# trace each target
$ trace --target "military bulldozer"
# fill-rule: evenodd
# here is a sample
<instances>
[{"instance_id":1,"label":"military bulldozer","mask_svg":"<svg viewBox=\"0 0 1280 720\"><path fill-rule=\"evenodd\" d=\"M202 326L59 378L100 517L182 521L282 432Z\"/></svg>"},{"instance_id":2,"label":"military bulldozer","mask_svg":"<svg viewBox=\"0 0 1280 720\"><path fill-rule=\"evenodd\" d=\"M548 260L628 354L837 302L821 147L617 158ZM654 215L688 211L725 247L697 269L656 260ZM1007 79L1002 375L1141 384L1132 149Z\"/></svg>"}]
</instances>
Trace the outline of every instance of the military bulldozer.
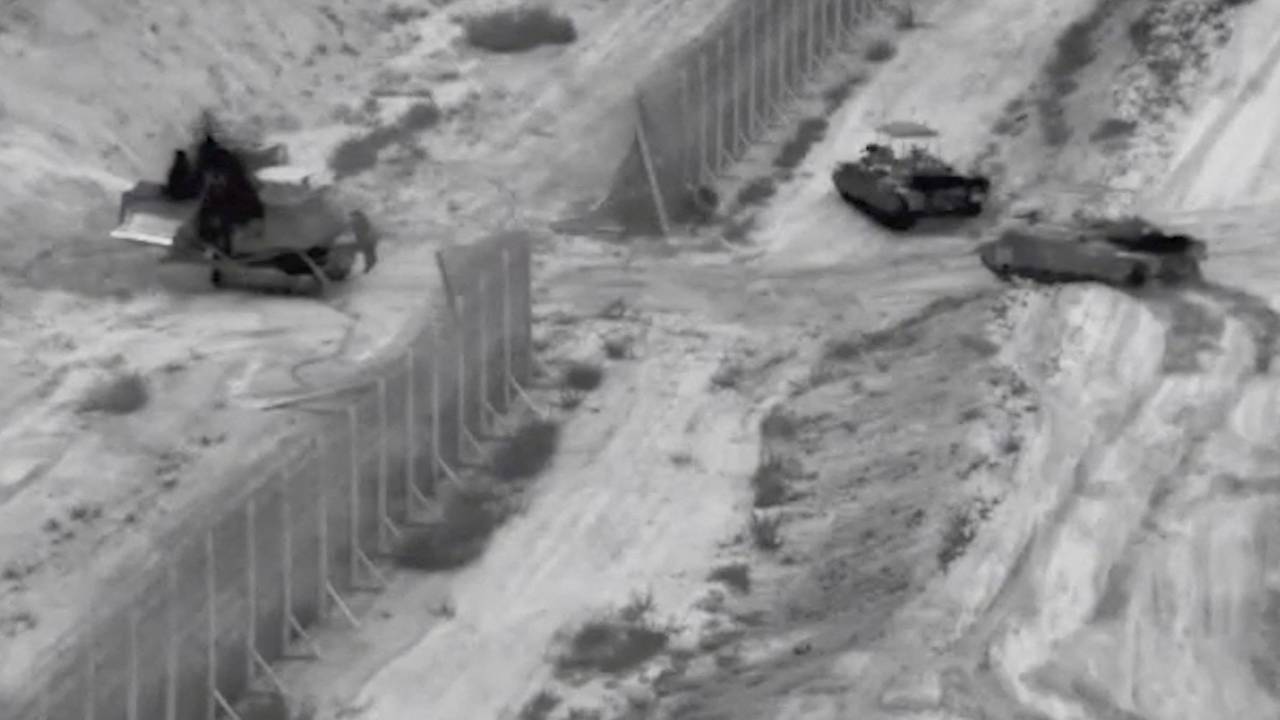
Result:
<instances>
[{"instance_id":1,"label":"military bulldozer","mask_svg":"<svg viewBox=\"0 0 1280 720\"><path fill-rule=\"evenodd\" d=\"M833 183L840 197L881 225L896 231L910 230L921 218L953 216L969 217L981 214L991 187L990 179L979 175L965 175L920 144L897 150L884 143L867 144L858 160L839 163L831 175ZM935 131L917 123L897 122L881 126L880 132L894 139L922 138L936 135Z\"/></svg>"},{"instance_id":2,"label":"military bulldozer","mask_svg":"<svg viewBox=\"0 0 1280 720\"><path fill-rule=\"evenodd\" d=\"M216 287L225 287L233 277L244 277L265 271L288 281L289 289L295 289L297 280L312 281L312 289L323 292L350 276L357 255L362 256L366 273L377 263L377 238L366 215L358 209L343 209L333 197L331 185L307 170L290 164L285 146L233 149L224 145L208 130L193 151L176 150L165 182L141 181L122 194L118 227L109 234L111 238L167 249L164 262L204 264L210 267L210 282Z\"/></svg>"}]
</instances>

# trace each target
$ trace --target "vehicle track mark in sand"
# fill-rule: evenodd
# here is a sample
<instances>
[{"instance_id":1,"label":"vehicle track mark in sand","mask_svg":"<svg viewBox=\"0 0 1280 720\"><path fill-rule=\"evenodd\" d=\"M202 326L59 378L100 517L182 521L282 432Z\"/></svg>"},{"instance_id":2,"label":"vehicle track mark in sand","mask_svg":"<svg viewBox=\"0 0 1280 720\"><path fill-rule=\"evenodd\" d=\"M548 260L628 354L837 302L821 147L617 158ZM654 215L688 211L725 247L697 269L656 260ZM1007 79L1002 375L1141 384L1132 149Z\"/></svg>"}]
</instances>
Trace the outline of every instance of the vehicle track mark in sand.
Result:
<instances>
[{"instance_id":1,"label":"vehicle track mark in sand","mask_svg":"<svg viewBox=\"0 0 1280 720\"><path fill-rule=\"evenodd\" d=\"M1171 171L1155 197L1162 198L1154 204L1169 210L1185 207L1205 167L1229 128L1239 117L1252 100L1265 91L1270 83L1275 81L1280 62L1280 33L1272 33L1274 39L1265 57L1234 97L1218 114ZM1251 148L1250 152L1256 153L1257 148ZM1257 180L1252 180L1247 184L1252 185Z\"/></svg>"},{"instance_id":2,"label":"vehicle track mark in sand","mask_svg":"<svg viewBox=\"0 0 1280 720\"><path fill-rule=\"evenodd\" d=\"M561 631L602 606L625 603L630 592L652 588L660 610L688 607L703 588L703 555L711 556L717 544L738 530L749 487L745 481L759 453L750 401L734 392L713 392L709 379L720 362L716 350L729 350L736 336L703 327L704 339L689 339L678 333L688 322L675 316L657 316L638 363L616 365L600 391L572 423L554 465L536 488L530 511L514 518L475 566L461 571L451 585L456 616L433 630L360 684L355 704L369 703L370 712L385 720L417 719L428 705L436 717L497 717L524 702L529 688L546 678L546 652ZM689 453L696 461L677 466L669 460L674 453ZM611 415L590 413L590 407L626 409Z\"/></svg>"}]
</instances>

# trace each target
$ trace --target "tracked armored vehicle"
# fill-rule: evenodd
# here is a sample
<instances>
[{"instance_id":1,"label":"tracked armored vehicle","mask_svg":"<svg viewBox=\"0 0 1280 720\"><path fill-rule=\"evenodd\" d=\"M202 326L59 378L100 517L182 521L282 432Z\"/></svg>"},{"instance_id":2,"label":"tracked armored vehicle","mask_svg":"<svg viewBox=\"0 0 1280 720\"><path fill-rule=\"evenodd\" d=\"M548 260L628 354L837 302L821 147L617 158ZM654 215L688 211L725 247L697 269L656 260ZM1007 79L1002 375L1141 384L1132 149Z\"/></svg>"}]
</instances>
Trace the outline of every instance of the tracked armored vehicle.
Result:
<instances>
[{"instance_id":1,"label":"tracked armored vehicle","mask_svg":"<svg viewBox=\"0 0 1280 720\"><path fill-rule=\"evenodd\" d=\"M911 229L920 218L950 216L975 216L981 213L990 189L990 179L980 176L963 174L935 154L916 144L899 152L886 144L867 144L858 160L838 164L832 175L833 184L842 198L881 225L894 230L903 231ZM934 137L937 133L923 124L908 122L893 122L877 128L881 134L897 140Z\"/></svg>"},{"instance_id":2,"label":"tracked armored vehicle","mask_svg":"<svg viewBox=\"0 0 1280 720\"><path fill-rule=\"evenodd\" d=\"M1031 225L1005 230L998 239L979 246L978 252L981 262L1000 278L1007 279L1017 276L1044 282L1067 282L1090 281L1131 288L1141 287L1151 283L1174 284L1197 281L1201 278L1201 262L1207 258L1207 244L1185 235L1167 233L1145 220L1133 218L1116 221L1083 221L1068 227Z\"/></svg>"}]
</instances>

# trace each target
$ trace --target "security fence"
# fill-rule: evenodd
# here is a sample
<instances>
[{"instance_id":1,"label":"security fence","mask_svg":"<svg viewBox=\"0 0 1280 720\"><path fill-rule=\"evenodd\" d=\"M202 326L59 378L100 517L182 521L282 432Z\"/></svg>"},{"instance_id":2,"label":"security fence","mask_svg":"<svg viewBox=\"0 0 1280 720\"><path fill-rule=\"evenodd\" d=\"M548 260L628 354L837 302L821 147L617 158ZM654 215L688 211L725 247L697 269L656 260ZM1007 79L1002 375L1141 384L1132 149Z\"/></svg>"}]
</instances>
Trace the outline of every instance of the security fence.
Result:
<instances>
[{"instance_id":1,"label":"security fence","mask_svg":"<svg viewBox=\"0 0 1280 720\"><path fill-rule=\"evenodd\" d=\"M530 245L524 233L504 233L474 246L443 252L439 257L450 310L447 321L425 326L401 356L343 395L308 402L305 409L318 414L318 430L282 452L277 472L247 480L244 489L208 522L189 529L191 541L165 558L139 581L136 597L102 619L30 676L47 680L5 720L212 720L219 717L237 718L232 703L255 681L279 684L269 663L310 646L306 627L335 613L356 626L360 621L347 604L352 593L376 588L384 582L374 558L391 550L408 522L427 509L438 482L459 482L459 461L474 459L492 419L527 398L522 390L531 370Z\"/></svg>"},{"instance_id":2,"label":"security fence","mask_svg":"<svg viewBox=\"0 0 1280 720\"><path fill-rule=\"evenodd\" d=\"M705 36L640 87L636 99L637 120L634 140L599 211L619 221L630 233L667 233L673 225L705 215L714 203L714 182L777 120L822 67L824 61L845 46L860 23L893 0L746 0L732 5Z\"/></svg>"}]
</instances>

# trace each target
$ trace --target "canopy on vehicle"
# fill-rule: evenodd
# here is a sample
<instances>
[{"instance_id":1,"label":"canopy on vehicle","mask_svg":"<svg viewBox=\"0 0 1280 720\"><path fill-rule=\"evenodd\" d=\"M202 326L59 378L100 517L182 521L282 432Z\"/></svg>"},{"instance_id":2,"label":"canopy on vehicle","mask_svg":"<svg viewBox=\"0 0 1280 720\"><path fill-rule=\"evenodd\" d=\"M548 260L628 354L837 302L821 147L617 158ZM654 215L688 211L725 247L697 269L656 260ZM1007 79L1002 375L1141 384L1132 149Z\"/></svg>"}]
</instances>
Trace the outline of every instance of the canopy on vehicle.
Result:
<instances>
[{"instance_id":1,"label":"canopy on vehicle","mask_svg":"<svg viewBox=\"0 0 1280 720\"><path fill-rule=\"evenodd\" d=\"M877 132L896 139L929 138L938 137L938 132L925 124L912 121L893 121L881 125L877 128Z\"/></svg>"}]
</instances>

